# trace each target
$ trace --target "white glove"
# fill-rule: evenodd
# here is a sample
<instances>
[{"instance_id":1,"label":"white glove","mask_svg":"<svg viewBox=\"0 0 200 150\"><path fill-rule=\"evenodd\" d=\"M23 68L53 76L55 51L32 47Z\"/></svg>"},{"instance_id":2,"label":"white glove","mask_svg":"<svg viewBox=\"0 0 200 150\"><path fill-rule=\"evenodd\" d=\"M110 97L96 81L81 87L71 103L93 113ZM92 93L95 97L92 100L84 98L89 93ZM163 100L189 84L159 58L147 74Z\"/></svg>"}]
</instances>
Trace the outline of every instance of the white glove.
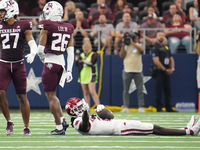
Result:
<instances>
[{"instance_id":1,"label":"white glove","mask_svg":"<svg viewBox=\"0 0 200 150\"><path fill-rule=\"evenodd\" d=\"M66 82L68 83L72 81L73 77L72 78L72 74L69 70L66 74Z\"/></svg>"},{"instance_id":2,"label":"white glove","mask_svg":"<svg viewBox=\"0 0 200 150\"><path fill-rule=\"evenodd\" d=\"M89 105L85 102L84 98L82 100L83 104L83 108L84 112L86 109L88 112L89 108Z\"/></svg>"},{"instance_id":3,"label":"white glove","mask_svg":"<svg viewBox=\"0 0 200 150\"><path fill-rule=\"evenodd\" d=\"M38 55L42 63L44 63L45 58L45 54L43 53L38 53Z\"/></svg>"},{"instance_id":4,"label":"white glove","mask_svg":"<svg viewBox=\"0 0 200 150\"><path fill-rule=\"evenodd\" d=\"M36 54L34 53L30 53L25 56L27 59L27 63L30 63L31 64L34 60Z\"/></svg>"},{"instance_id":5,"label":"white glove","mask_svg":"<svg viewBox=\"0 0 200 150\"><path fill-rule=\"evenodd\" d=\"M105 108L103 104L99 104L95 110L96 112L100 112L101 111Z\"/></svg>"}]
</instances>

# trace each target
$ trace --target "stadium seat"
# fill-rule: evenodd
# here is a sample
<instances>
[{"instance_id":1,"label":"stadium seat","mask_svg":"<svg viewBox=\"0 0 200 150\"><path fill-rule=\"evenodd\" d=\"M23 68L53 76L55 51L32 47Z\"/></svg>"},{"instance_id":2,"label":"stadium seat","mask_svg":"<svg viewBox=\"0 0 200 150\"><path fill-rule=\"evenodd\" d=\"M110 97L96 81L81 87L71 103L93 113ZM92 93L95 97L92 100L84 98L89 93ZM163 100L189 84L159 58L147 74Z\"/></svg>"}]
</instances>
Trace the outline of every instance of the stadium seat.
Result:
<instances>
[{"instance_id":1,"label":"stadium seat","mask_svg":"<svg viewBox=\"0 0 200 150\"><path fill-rule=\"evenodd\" d=\"M69 20L75 18L74 12L72 11L68 13Z\"/></svg>"},{"instance_id":2,"label":"stadium seat","mask_svg":"<svg viewBox=\"0 0 200 150\"><path fill-rule=\"evenodd\" d=\"M80 8L82 10L80 11L86 10L86 4L81 2L76 2L75 4L76 8Z\"/></svg>"},{"instance_id":3,"label":"stadium seat","mask_svg":"<svg viewBox=\"0 0 200 150\"><path fill-rule=\"evenodd\" d=\"M145 10L141 11L139 13L139 23L141 23L143 19L143 17L148 15L147 11Z\"/></svg>"},{"instance_id":4,"label":"stadium seat","mask_svg":"<svg viewBox=\"0 0 200 150\"><path fill-rule=\"evenodd\" d=\"M99 11L97 10L92 13L92 17L94 17L94 16L99 14Z\"/></svg>"},{"instance_id":5,"label":"stadium seat","mask_svg":"<svg viewBox=\"0 0 200 150\"><path fill-rule=\"evenodd\" d=\"M123 11L118 11L117 10L116 15L115 21L117 22L117 20L122 19L123 13Z\"/></svg>"},{"instance_id":6,"label":"stadium seat","mask_svg":"<svg viewBox=\"0 0 200 150\"><path fill-rule=\"evenodd\" d=\"M168 2L163 2L162 5L162 13L163 13L168 10L169 10L169 6L174 3L170 1Z\"/></svg>"},{"instance_id":7,"label":"stadium seat","mask_svg":"<svg viewBox=\"0 0 200 150\"><path fill-rule=\"evenodd\" d=\"M90 6L90 8L97 7L99 5L96 3L92 3Z\"/></svg>"},{"instance_id":8,"label":"stadium seat","mask_svg":"<svg viewBox=\"0 0 200 150\"><path fill-rule=\"evenodd\" d=\"M131 8L132 8L133 11L133 4L131 3L127 3L127 5Z\"/></svg>"},{"instance_id":9,"label":"stadium seat","mask_svg":"<svg viewBox=\"0 0 200 150\"><path fill-rule=\"evenodd\" d=\"M189 12L189 8L192 7L194 7L193 1L189 1L191 2L187 2L186 5L186 11Z\"/></svg>"},{"instance_id":10,"label":"stadium seat","mask_svg":"<svg viewBox=\"0 0 200 150\"><path fill-rule=\"evenodd\" d=\"M146 5L146 1L143 1L138 3L139 12L144 10L144 8Z\"/></svg>"}]
</instances>

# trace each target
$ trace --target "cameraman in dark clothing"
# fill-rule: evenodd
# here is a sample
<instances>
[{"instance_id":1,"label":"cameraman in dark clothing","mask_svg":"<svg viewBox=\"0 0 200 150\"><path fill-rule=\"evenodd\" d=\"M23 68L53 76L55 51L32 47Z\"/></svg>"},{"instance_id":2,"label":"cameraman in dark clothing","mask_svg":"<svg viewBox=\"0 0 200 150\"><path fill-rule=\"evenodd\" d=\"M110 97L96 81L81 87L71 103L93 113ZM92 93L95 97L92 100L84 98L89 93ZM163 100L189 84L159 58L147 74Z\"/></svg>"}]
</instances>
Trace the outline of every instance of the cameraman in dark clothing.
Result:
<instances>
[{"instance_id":1,"label":"cameraman in dark clothing","mask_svg":"<svg viewBox=\"0 0 200 150\"><path fill-rule=\"evenodd\" d=\"M174 60L169 49L169 47L163 44L165 37L165 33L163 32L158 32L157 35L157 43L153 46L151 50L152 58L154 63L157 67L156 73L154 77L155 81L155 97L157 112L162 112L162 108L161 97L162 89L164 90L165 102L166 111L169 112L175 112L172 108L170 103L171 97L171 90L170 75L173 73L175 65Z\"/></svg>"}]
</instances>

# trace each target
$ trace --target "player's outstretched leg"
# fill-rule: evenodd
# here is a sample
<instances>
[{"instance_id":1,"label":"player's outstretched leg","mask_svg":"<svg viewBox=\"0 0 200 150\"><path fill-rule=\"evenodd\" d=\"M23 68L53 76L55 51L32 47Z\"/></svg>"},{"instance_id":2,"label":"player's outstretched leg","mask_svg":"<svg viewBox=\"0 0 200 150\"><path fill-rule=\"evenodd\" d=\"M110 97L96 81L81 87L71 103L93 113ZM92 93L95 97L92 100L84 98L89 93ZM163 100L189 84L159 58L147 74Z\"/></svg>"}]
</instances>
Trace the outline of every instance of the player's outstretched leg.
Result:
<instances>
[{"instance_id":1,"label":"player's outstretched leg","mask_svg":"<svg viewBox=\"0 0 200 150\"><path fill-rule=\"evenodd\" d=\"M184 129L188 129L192 128L195 124L196 120L194 114L191 118L191 119L187 125Z\"/></svg>"},{"instance_id":2,"label":"player's outstretched leg","mask_svg":"<svg viewBox=\"0 0 200 150\"><path fill-rule=\"evenodd\" d=\"M198 136L197 135L199 134L200 128L200 118L197 123L191 128L189 129L190 133L190 135ZM187 130L186 130L187 132L189 131Z\"/></svg>"}]
</instances>

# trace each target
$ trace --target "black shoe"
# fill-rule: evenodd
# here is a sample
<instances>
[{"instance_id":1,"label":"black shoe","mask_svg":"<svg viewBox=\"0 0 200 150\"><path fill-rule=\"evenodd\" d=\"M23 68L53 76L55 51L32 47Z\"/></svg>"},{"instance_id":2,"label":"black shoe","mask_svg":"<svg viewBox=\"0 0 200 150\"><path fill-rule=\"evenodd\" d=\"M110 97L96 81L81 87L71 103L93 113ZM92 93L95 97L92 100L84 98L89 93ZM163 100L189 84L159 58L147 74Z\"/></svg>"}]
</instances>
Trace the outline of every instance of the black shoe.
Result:
<instances>
[{"instance_id":1,"label":"black shoe","mask_svg":"<svg viewBox=\"0 0 200 150\"><path fill-rule=\"evenodd\" d=\"M169 112L178 112L178 111L171 109L165 111Z\"/></svg>"},{"instance_id":2,"label":"black shoe","mask_svg":"<svg viewBox=\"0 0 200 150\"><path fill-rule=\"evenodd\" d=\"M164 112L162 109L158 110L157 108L157 112Z\"/></svg>"},{"instance_id":3,"label":"black shoe","mask_svg":"<svg viewBox=\"0 0 200 150\"><path fill-rule=\"evenodd\" d=\"M65 130L64 129L60 130L56 129L50 132L52 133L49 134L54 135L65 135Z\"/></svg>"},{"instance_id":4,"label":"black shoe","mask_svg":"<svg viewBox=\"0 0 200 150\"><path fill-rule=\"evenodd\" d=\"M64 117L62 124L64 132L65 130L66 132L66 130L69 126L69 125Z\"/></svg>"}]
</instances>

